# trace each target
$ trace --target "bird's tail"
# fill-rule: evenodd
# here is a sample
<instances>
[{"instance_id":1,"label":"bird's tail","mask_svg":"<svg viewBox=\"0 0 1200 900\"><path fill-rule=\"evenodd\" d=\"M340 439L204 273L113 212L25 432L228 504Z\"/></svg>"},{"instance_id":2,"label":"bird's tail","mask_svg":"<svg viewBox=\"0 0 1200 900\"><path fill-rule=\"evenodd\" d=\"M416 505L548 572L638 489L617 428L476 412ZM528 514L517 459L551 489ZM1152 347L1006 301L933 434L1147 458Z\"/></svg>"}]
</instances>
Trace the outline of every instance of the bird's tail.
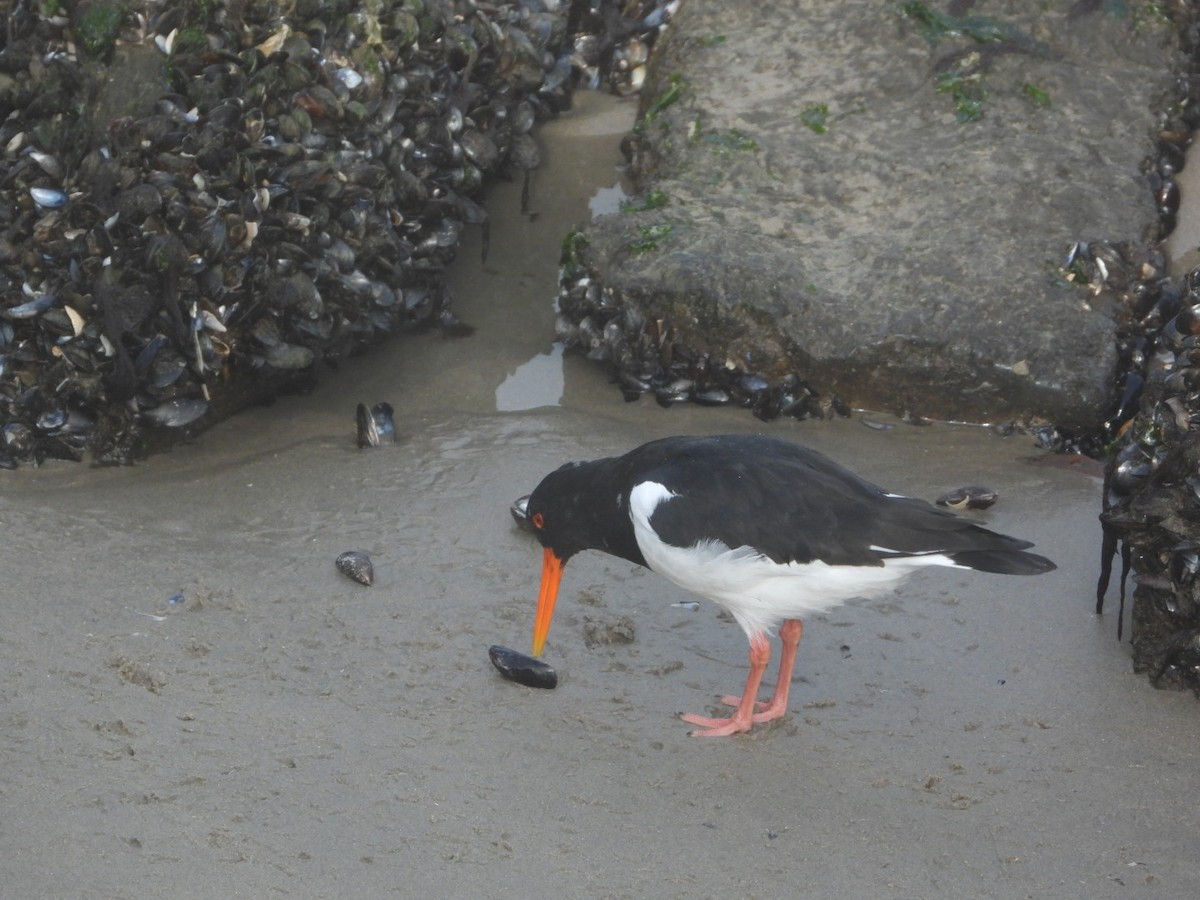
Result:
<instances>
[{"instance_id":1,"label":"bird's tail","mask_svg":"<svg viewBox=\"0 0 1200 900\"><path fill-rule=\"evenodd\" d=\"M1050 560L1042 556L1020 550L1008 549L979 549L961 551L949 554L955 564L984 572L1017 575L1036 575L1055 570L1058 566Z\"/></svg>"}]
</instances>

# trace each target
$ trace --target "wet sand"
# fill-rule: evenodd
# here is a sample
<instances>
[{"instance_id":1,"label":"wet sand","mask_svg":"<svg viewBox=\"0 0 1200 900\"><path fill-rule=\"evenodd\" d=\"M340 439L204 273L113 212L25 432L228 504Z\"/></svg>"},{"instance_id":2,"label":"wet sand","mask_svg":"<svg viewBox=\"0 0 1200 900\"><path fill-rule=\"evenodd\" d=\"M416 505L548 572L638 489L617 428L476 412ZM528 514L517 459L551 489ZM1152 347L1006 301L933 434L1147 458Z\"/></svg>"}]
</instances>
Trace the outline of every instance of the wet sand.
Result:
<instances>
[{"instance_id":1,"label":"wet sand","mask_svg":"<svg viewBox=\"0 0 1200 900\"><path fill-rule=\"evenodd\" d=\"M631 122L633 107L585 96L581 111L546 130L551 166L535 177L532 218L519 215L520 184L496 189L488 262L468 243L455 270L456 311L479 330L470 339L408 338L324 378L318 391L243 415L131 470L59 465L0 474L0 626L0 882L7 897L369 897L1182 897L1200 894L1195 777L1200 728L1193 696L1152 690L1116 639L1115 595L1103 619L1091 615L1099 545L1099 483L1088 470L1039 453L1027 436L1000 438L981 428L868 428L859 420L760 423L746 412L624 403L596 366L551 352L558 242L598 188L616 183L616 137ZM981 521L1033 541L1060 569L1036 580L940 571L917 576L892 597L851 604L808 622L788 719L744 737L699 741L671 713L704 710L745 679L746 639L708 603L693 612L671 604L689 597L651 573L594 553L571 560L546 654L561 676L556 691L535 691L501 680L488 662L490 643L528 649L541 553L512 523L507 506L561 461L619 452L662 434L761 430L812 445L891 489L929 498L962 484L985 483L1002 495ZM383 400L397 407L398 443L362 452L354 444L354 404ZM347 548L371 553L377 581L366 589L337 573L332 560ZM627 615L637 631L632 643L588 642Z\"/></svg>"}]
</instances>

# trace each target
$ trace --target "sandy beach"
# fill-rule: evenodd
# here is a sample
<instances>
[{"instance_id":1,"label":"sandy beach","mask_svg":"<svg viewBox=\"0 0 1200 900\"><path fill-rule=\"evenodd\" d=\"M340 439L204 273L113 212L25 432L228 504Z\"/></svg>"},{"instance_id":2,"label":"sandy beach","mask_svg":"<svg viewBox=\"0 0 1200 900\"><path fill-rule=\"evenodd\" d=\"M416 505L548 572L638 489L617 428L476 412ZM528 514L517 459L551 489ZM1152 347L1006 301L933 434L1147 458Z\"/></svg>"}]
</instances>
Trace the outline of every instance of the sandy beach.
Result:
<instances>
[{"instance_id":1,"label":"sandy beach","mask_svg":"<svg viewBox=\"0 0 1200 900\"><path fill-rule=\"evenodd\" d=\"M542 133L549 164L535 175L530 215L520 214L520 183L495 188L488 259L471 233L454 270L455 312L477 330L471 338L407 337L324 376L317 391L244 414L133 468L99 469L61 463L0 473L0 799L0 882L5 896L35 898L613 897L1174 898L1200 894L1195 778L1200 722L1192 695L1157 691L1130 670L1128 648L1117 641L1115 591L1104 618L1092 615L1100 542L1098 468L1043 454L1026 434L1002 438L985 428L905 426L883 417L762 424L744 411L624 402L598 367L552 347L558 243L599 190L619 183L617 139L633 120L632 104L590 95ZM807 624L787 719L739 738L694 740L673 713L705 710L745 680L746 638L711 605L674 606L689 595L622 560L587 553L569 563L545 657L560 673L555 691L535 691L500 679L487 659L491 643L528 651L541 551L511 520L508 505L563 461L619 453L658 435L764 431L812 446L892 490L929 499L966 483L992 486L1001 500L977 517L989 527L1034 541L1060 568L1034 580L944 570L920 575L884 599L851 603ZM354 445L354 405L387 400L396 408L397 443L364 451ZM350 548L371 554L377 577L368 589L338 574L333 559ZM632 629L632 642L604 640Z\"/></svg>"}]
</instances>

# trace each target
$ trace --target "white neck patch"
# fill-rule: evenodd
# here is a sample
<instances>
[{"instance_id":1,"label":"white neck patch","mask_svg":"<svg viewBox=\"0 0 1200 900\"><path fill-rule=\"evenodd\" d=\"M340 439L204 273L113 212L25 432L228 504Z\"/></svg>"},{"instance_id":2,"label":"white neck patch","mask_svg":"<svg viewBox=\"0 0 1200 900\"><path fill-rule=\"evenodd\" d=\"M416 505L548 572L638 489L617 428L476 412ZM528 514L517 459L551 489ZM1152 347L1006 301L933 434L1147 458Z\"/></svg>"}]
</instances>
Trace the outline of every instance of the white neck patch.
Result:
<instances>
[{"instance_id":1,"label":"white neck patch","mask_svg":"<svg viewBox=\"0 0 1200 900\"><path fill-rule=\"evenodd\" d=\"M649 520L660 504L679 495L661 484L653 481L645 481L636 485L630 493L630 514L636 525L649 528Z\"/></svg>"}]
</instances>

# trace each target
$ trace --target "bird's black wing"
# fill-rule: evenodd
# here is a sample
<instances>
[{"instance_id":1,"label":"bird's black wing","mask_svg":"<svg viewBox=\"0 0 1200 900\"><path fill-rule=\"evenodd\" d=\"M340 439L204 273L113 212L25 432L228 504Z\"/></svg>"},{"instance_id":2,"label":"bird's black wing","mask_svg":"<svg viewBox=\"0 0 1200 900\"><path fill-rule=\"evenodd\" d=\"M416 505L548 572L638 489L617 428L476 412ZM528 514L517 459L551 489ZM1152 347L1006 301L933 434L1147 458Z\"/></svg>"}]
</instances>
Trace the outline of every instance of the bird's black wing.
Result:
<instances>
[{"instance_id":1,"label":"bird's black wing","mask_svg":"<svg viewBox=\"0 0 1200 900\"><path fill-rule=\"evenodd\" d=\"M970 567L990 571L1034 574L1054 567L1048 560L1021 551L1031 543L995 533L920 500L892 495L813 450L784 441L756 436L732 435L694 439L655 451L658 441L647 445L630 481L656 481L669 487L677 496L657 507L650 524L664 541L677 546L690 546L704 539L716 539L731 547L749 546L778 563L821 561L831 565L880 565L888 558L941 552Z\"/></svg>"}]
</instances>

